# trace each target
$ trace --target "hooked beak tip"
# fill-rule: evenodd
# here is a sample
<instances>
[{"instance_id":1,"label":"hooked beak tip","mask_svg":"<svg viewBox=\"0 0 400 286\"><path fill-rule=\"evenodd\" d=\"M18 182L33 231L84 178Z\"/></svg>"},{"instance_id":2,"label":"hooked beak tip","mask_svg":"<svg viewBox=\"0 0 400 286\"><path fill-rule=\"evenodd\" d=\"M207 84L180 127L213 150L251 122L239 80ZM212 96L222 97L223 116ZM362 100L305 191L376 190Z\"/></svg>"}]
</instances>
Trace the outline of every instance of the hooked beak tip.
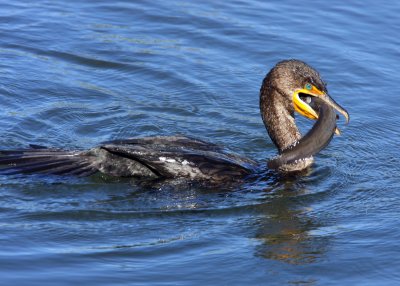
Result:
<instances>
[{"instance_id":1,"label":"hooked beak tip","mask_svg":"<svg viewBox=\"0 0 400 286\"><path fill-rule=\"evenodd\" d=\"M342 113L342 111L338 111L344 116L346 120L345 124L347 125L348 124L350 120L350 116L348 112L347 112L344 108Z\"/></svg>"},{"instance_id":2,"label":"hooked beak tip","mask_svg":"<svg viewBox=\"0 0 400 286\"><path fill-rule=\"evenodd\" d=\"M350 120L350 116L346 109L345 109L335 102L329 95L325 93L322 97L324 101L328 104L338 112L342 114L344 117L346 121L345 123L346 125L348 124Z\"/></svg>"}]
</instances>

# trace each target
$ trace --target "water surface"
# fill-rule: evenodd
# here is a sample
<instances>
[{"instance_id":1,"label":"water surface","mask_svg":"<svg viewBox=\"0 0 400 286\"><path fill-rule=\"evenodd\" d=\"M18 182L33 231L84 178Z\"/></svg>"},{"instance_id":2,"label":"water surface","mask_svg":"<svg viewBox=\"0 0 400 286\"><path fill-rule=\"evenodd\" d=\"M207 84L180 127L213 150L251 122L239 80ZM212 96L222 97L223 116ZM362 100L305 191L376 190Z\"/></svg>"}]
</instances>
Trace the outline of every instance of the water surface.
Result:
<instances>
[{"instance_id":1,"label":"water surface","mask_svg":"<svg viewBox=\"0 0 400 286\"><path fill-rule=\"evenodd\" d=\"M263 76L280 59L295 58L303 60L320 70L332 96L350 112L352 120L348 126L342 126L343 136L334 138L329 146L317 156L316 163L308 174L291 178L263 177L234 188L204 188L194 185L144 185L132 180L108 180L99 176L90 178L0 177L0 284L9 285L168 285L392 285L400 283L399 251L400 169L399 159L400 107L398 98L400 29L398 1L345 1L323 2L286 0L266 3L262 1L173 1L1 1L0 18L0 145L1 149L23 147L31 143L66 148L87 148L107 140L137 136L185 134L228 146L231 150L262 161L277 153L262 124L258 107L258 93ZM304 131L311 126L311 122L301 119L300 124Z\"/></svg>"}]
</instances>

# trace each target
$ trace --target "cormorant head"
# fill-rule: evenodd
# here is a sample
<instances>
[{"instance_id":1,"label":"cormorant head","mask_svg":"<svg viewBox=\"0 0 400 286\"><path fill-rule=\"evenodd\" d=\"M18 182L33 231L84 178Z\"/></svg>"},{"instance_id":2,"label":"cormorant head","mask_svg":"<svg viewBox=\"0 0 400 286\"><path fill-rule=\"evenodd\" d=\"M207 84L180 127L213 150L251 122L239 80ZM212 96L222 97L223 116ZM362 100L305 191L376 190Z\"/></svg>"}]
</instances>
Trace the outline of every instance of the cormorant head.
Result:
<instances>
[{"instance_id":1,"label":"cormorant head","mask_svg":"<svg viewBox=\"0 0 400 286\"><path fill-rule=\"evenodd\" d=\"M328 94L326 86L317 71L307 64L298 60L286 60L280 62L270 71L265 80L267 80L270 87L276 89L285 99L289 103L288 106L307 118L314 119L318 119L318 114L309 104L312 98L310 97L317 97L340 113L346 118L346 122L350 121L348 112L334 101Z\"/></svg>"}]
</instances>

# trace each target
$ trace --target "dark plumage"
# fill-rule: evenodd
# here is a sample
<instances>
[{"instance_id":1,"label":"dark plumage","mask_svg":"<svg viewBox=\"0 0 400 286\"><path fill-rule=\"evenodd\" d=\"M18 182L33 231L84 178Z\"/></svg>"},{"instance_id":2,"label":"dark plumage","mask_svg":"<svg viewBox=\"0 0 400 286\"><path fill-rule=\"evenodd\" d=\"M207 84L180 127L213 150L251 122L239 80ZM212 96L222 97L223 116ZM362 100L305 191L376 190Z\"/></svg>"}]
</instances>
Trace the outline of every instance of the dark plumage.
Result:
<instances>
[{"instance_id":1,"label":"dark plumage","mask_svg":"<svg viewBox=\"0 0 400 286\"><path fill-rule=\"evenodd\" d=\"M33 145L31 149L0 151L0 164L5 166L0 172L4 174L28 173L41 173L61 175L89 176L97 172L119 177L174 178L187 178L193 180L210 180L218 182L241 178L254 172L257 166L256 162L236 154L226 152L223 148L200 140L182 136L163 136L157 137L137 138L107 142L97 147L83 151L68 151L57 149L48 149ZM260 108L263 121L272 140L278 149L279 155L270 161L269 166L282 171L291 171L304 169L312 163L312 156L328 144L333 135L336 125L336 115L333 110L334 107L348 119L348 113L327 96L326 86L316 71L305 63L297 60L279 62L265 77L260 92ZM296 103L302 114L309 117L309 113L319 116L317 122L308 134L302 138L295 123L294 114ZM310 97L308 105L301 98L305 96Z\"/></svg>"}]
</instances>

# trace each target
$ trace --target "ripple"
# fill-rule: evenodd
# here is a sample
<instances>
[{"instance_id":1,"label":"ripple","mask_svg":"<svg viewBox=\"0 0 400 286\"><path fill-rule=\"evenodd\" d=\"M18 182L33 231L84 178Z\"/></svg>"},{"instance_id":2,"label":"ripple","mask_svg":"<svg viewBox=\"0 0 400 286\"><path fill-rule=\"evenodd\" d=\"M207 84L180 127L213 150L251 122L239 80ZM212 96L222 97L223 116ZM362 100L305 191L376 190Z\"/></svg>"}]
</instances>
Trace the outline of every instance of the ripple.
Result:
<instances>
[{"instance_id":1,"label":"ripple","mask_svg":"<svg viewBox=\"0 0 400 286\"><path fill-rule=\"evenodd\" d=\"M399 237L397 229L399 185L398 126L399 109L397 92L398 19L395 3L391 9L374 1L348 3L336 2L298 4L290 0L275 3L239 0L227 2L135 1L103 2L59 2L50 4L45 1L3 3L0 15L0 101L3 112L0 116L2 129L1 148L26 146L30 143L67 148L86 148L108 140L126 137L179 133L208 140L260 160L260 172L241 185L213 187L165 182L151 185L132 180L104 178L59 178L40 176L0 176L1 221L0 228L2 278L5 284L43 284L55 281L59 284L219 284L248 285L265 283L266 278L277 284L379 284L395 284L399 279L393 258ZM262 78L275 62L286 58L301 58L317 68L329 84L329 91L338 102L349 110L352 120L345 128L339 120L343 135L335 138L316 158L315 164L306 173L285 177L263 169L264 160L275 154L276 150L263 127L258 108L258 94ZM309 128L309 122L300 125Z\"/></svg>"}]
</instances>

